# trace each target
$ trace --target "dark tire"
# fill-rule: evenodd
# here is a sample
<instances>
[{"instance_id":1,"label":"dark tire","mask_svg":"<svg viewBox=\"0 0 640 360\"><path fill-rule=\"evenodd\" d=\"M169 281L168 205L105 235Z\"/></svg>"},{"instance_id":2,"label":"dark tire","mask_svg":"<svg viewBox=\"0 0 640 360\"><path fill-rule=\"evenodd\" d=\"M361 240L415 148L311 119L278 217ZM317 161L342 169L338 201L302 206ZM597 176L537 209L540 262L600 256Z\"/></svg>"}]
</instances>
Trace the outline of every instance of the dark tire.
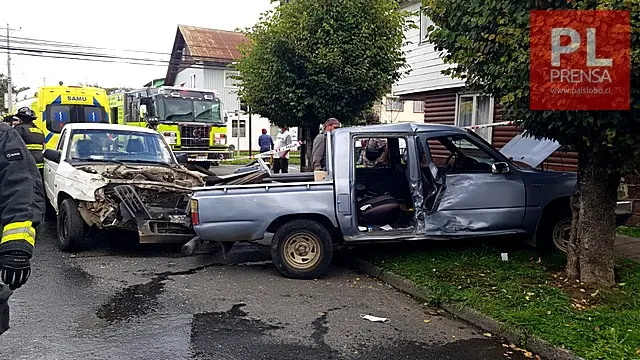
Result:
<instances>
[{"instance_id":1,"label":"dark tire","mask_svg":"<svg viewBox=\"0 0 640 360\"><path fill-rule=\"evenodd\" d=\"M54 220L56 217L56 212L51 203L45 191L44 195L45 199L45 212L44 216L45 220Z\"/></svg>"},{"instance_id":2,"label":"dark tire","mask_svg":"<svg viewBox=\"0 0 640 360\"><path fill-rule=\"evenodd\" d=\"M211 162L196 162L195 164L208 171L209 170L211 166Z\"/></svg>"},{"instance_id":3,"label":"dark tire","mask_svg":"<svg viewBox=\"0 0 640 360\"><path fill-rule=\"evenodd\" d=\"M276 267L284 277L299 279L314 279L320 277L326 270L330 264L333 256L332 239L331 235L325 226L315 221L311 220L298 219L287 222L280 227L275 233L271 242L271 256Z\"/></svg>"},{"instance_id":4,"label":"dark tire","mask_svg":"<svg viewBox=\"0 0 640 360\"><path fill-rule=\"evenodd\" d=\"M68 198L68 199L63 200L59 207L59 211L57 221L57 228L56 245L61 251L70 252L77 250L82 242L86 233L87 227L88 227L81 216L73 199Z\"/></svg>"},{"instance_id":5,"label":"dark tire","mask_svg":"<svg viewBox=\"0 0 640 360\"><path fill-rule=\"evenodd\" d=\"M536 233L536 240L537 248L545 252L556 252L566 254L571 230L572 214L570 208L559 208L544 212Z\"/></svg>"}]
</instances>

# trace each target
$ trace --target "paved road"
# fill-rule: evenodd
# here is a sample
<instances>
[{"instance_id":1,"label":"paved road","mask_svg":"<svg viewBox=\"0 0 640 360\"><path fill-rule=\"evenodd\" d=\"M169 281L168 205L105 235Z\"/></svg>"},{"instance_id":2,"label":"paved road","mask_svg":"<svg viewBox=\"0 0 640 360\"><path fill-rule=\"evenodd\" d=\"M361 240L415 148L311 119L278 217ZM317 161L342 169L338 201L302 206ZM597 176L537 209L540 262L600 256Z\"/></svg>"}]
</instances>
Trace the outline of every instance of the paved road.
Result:
<instances>
[{"instance_id":1,"label":"paved road","mask_svg":"<svg viewBox=\"0 0 640 360\"><path fill-rule=\"evenodd\" d=\"M312 281L289 280L280 276L269 261L268 249L263 246L237 246L226 260L217 254L185 258L178 255L176 248L131 245L128 239L112 236L94 236L91 247L75 256L59 252L53 245L54 227L45 223L38 233L38 245L34 262L34 274L26 286L14 293L10 300L12 315L10 330L0 337L0 352L5 359L214 359L218 360L295 359L505 359L503 345L462 322L448 318L379 282L334 265L324 279ZM360 318L363 313L390 318L390 323L373 323ZM525 359L520 354L511 354L511 359Z\"/></svg>"}]
</instances>

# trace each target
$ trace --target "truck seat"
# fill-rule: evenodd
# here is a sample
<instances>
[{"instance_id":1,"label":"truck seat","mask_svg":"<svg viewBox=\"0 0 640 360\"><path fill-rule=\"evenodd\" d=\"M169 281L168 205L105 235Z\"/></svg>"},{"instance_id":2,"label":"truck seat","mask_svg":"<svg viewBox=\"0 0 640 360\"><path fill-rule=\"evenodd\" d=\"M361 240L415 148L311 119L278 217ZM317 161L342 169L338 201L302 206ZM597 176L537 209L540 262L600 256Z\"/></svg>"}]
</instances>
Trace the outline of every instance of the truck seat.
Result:
<instances>
[{"instance_id":1,"label":"truck seat","mask_svg":"<svg viewBox=\"0 0 640 360\"><path fill-rule=\"evenodd\" d=\"M396 221L400 213L400 204L395 198L389 195L382 195L360 202L359 205L359 225L379 225L381 226L393 223Z\"/></svg>"},{"instance_id":2,"label":"truck seat","mask_svg":"<svg viewBox=\"0 0 640 360\"><path fill-rule=\"evenodd\" d=\"M76 157L80 159L85 159L89 158L92 154L92 147L91 140L78 140L75 145L75 147Z\"/></svg>"},{"instance_id":3,"label":"truck seat","mask_svg":"<svg viewBox=\"0 0 640 360\"><path fill-rule=\"evenodd\" d=\"M142 141L139 139L129 139L129 140L126 147L126 151L129 153L133 153L142 152L144 151L144 147Z\"/></svg>"}]
</instances>

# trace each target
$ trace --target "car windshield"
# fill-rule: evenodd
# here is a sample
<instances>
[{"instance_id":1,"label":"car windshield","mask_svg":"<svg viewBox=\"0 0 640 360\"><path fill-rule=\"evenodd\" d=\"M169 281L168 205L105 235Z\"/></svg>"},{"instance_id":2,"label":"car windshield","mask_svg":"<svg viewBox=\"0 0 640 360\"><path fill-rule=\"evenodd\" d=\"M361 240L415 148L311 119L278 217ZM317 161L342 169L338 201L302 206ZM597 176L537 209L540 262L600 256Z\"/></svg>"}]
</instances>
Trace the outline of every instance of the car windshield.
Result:
<instances>
[{"instance_id":1,"label":"car windshield","mask_svg":"<svg viewBox=\"0 0 640 360\"><path fill-rule=\"evenodd\" d=\"M97 129L80 129L72 132L70 145L67 152L67 158L72 162L95 161L130 163L152 163L170 165L177 164L171 152L159 133L151 133L132 131Z\"/></svg>"},{"instance_id":2,"label":"car windshield","mask_svg":"<svg viewBox=\"0 0 640 360\"><path fill-rule=\"evenodd\" d=\"M192 121L211 123L222 125L225 124L221 114L221 103L217 100L194 100L174 98L168 98L159 100L161 113L161 118L169 122L183 122Z\"/></svg>"}]
</instances>

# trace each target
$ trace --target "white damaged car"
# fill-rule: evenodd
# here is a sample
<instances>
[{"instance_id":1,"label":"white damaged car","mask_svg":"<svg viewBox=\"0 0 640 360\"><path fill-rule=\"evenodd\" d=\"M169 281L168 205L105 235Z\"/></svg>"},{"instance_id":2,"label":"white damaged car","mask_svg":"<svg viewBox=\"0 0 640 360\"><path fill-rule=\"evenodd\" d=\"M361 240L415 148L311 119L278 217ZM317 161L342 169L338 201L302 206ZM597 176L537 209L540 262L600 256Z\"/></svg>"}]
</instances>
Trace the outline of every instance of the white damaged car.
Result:
<instances>
[{"instance_id":1,"label":"white damaged car","mask_svg":"<svg viewBox=\"0 0 640 360\"><path fill-rule=\"evenodd\" d=\"M63 128L56 149L45 149L44 184L48 202L57 215L57 246L64 251L73 251L84 239L91 228L106 229L123 229L137 232L141 243L183 243L193 236L189 209L191 188L205 185L205 174L190 171L182 166L187 160L184 156L176 158L162 136L155 130L130 126L94 123L70 123Z\"/></svg>"}]
</instances>

